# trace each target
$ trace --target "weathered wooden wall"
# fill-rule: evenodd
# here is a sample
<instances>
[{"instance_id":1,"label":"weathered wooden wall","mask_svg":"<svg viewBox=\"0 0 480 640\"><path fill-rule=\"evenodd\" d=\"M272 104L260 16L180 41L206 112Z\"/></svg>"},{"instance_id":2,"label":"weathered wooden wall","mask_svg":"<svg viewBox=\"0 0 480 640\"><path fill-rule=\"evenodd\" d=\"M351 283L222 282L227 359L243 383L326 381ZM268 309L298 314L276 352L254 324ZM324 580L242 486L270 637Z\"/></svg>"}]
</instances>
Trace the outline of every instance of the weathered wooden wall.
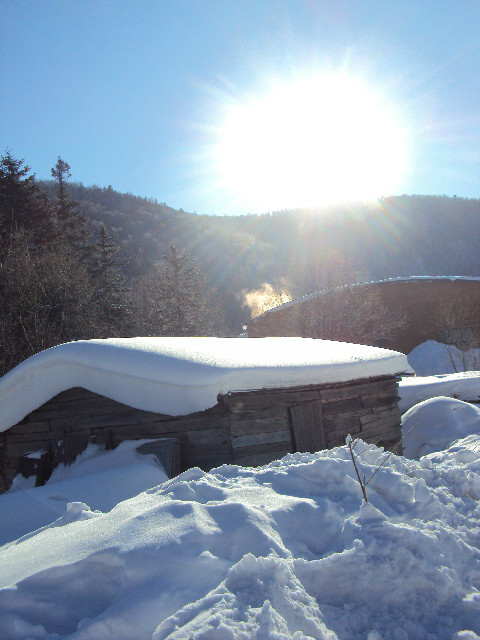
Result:
<instances>
[{"instance_id":1,"label":"weathered wooden wall","mask_svg":"<svg viewBox=\"0 0 480 640\"><path fill-rule=\"evenodd\" d=\"M229 436L229 423L224 406L220 403L208 411L177 417L138 410L82 389L73 389L60 394L29 415L21 422L0 435L0 491L8 488L19 469L19 461L24 468L30 464L24 457L27 453L42 450L46 452L45 459L41 461L40 482L47 479L52 469L60 462L70 463L90 442L102 444L112 449L124 440L177 436L181 440L182 462L183 470L192 466L207 468L233 461Z\"/></svg>"},{"instance_id":2,"label":"weathered wooden wall","mask_svg":"<svg viewBox=\"0 0 480 640\"><path fill-rule=\"evenodd\" d=\"M232 393L222 398L228 409L233 457L235 464L250 465L264 464L293 451L309 451L308 442L315 444L314 450L343 445L348 434L390 448L397 445L401 437L401 415L398 406L398 386L395 378L389 376L374 379L327 385L316 385L278 390Z\"/></svg>"},{"instance_id":3,"label":"weathered wooden wall","mask_svg":"<svg viewBox=\"0 0 480 640\"><path fill-rule=\"evenodd\" d=\"M389 448L397 444L401 437L396 380L392 376L339 384L315 385L285 389L230 393L220 397L216 406L206 411L183 416L170 416L138 410L82 389L74 389L60 394L29 415L21 422L0 435L0 491L7 489L18 472L37 475L39 485L46 481L54 467L61 462L70 463L90 442L99 443L111 449L124 440L147 438L177 437L181 442L181 469L198 466L206 470L224 463L234 463L249 466L264 464L293 451L314 451L341 445L349 433L370 442L374 442ZM30 452L43 452L32 458L27 457Z\"/></svg>"}]
</instances>

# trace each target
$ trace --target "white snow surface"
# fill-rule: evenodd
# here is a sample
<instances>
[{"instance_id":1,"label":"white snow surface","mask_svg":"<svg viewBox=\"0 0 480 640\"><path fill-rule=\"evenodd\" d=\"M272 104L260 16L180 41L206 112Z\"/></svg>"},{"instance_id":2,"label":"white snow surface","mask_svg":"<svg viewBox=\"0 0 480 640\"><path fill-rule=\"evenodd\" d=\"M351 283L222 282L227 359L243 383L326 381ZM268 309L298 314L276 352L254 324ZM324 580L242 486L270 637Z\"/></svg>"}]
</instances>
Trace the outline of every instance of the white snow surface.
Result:
<instances>
[{"instance_id":1,"label":"white snow surface","mask_svg":"<svg viewBox=\"0 0 480 640\"><path fill-rule=\"evenodd\" d=\"M474 348L464 352L453 345L448 345L429 340L419 345L408 354L408 361L410 365L415 371L418 376L426 376L438 374L454 373L478 369L480 362L480 349Z\"/></svg>"},{"instance_id":2,"label":"white snow surface","mask_svg":"<svg viewBox=\"0 0 480 640\"><path fill-rule=\"evenodd\" d=\"M411 370L405 356L394 351L361 345L303 338L187 338L122 338L71 342L54 347L29 358L0 379L0 431L6 430L60 392L75 387L82 387L138 409L173 415L184 415L215 406L218 393L352 380L365 377L397 374Z\"/></svg>"},{"instance_id":3,"label":"white snow surface","mask_svg":"<svg viewBox=\"0 0 480 640\"><path fill-rule=\"evenodd\" d=\"M207 473L195 468L121 503L107 513L92 512L86 504L73 503L53 525L0 548L0 637L4 640L40 639L45 640L366 640L479 640L480 630L480 436L472 434L443 451L413 461L392 455L367 486L369 503L364 503L347 446L313 454L293 454L256 470L226 465ZM369 479L386 456L382 450L359 441L355 444L361 474ZM106 493L113 488L105 481Z\"/></svg>"},{"instance_id":4,"label":"white snow surface","mask_svg":"<svg viewBox=\"0 0 480 640\"><path fill-rule=\"evenodd\" d=\"M158 484L168 479L163 469L153 455L140 455L135 449L149 440L123 441L115 450L106 451L99 445L89 444L86 450L78 456L73 464L66 466L62 464L57 467L48 481L44 486L34 488L35 477L25 478L19 474L15 479L11 489L0 496L0 545L17 539L43 527L58 526L58 522L64 523L66 511L77 518L92 517L100 511L105 512L113 508L116 504ZM69 503L76 505L69 510Z\"/></svg>"},{"instance_id":5,"label":"white snow surface","mask_svg":"<svg viewBox=\"0 0 480 640\"><path fill-rule=\"evenodd\" d=\"M444 450L457 440L472 434L480 434L480 408L469 403L448 397L434 397L413 406L402 416L402 424L404 455L409 458L418 458L427 454Z\"/></svg>"},{"instance_id":6,"label":"white snow surface","mask_svg":"<svg viewBox=\"0 0 480 640\"><path fill-rule=\"evenodd\" d=\"M480 371L469 371L454 374L450 374L430 376L406 377L402 378L399 384L399 396L400 394L399 406L402 414L418 403L431 398L445 396L462 400L467 402L480 403Z\"/></svg>"}]
</instances>

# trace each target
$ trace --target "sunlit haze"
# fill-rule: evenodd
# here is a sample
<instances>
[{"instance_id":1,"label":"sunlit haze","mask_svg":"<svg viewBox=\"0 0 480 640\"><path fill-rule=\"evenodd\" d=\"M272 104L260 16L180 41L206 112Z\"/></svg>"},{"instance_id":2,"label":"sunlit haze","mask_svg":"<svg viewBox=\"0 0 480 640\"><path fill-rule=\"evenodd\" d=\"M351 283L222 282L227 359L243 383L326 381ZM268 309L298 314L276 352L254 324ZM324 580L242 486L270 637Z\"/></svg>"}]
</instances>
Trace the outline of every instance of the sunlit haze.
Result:
<instances>
[{"instance_id":1,"label":"sunlit haze","mask_svg":"<svg viewBox=\"0 0 480 640\"><path fill-rule=\"evenodd\" d=\"M473 198L480 196L480 2L476 0L368 0L214 0L165 2L112 0L22 2L3 0L0 69L4 91L0 92L0 152L10 149L14 157L23 158L39 179L49 179L58 154L71 165L71 180L159 200L174 208L204 214L233 215L406 194L444 195Z\"/></svg>"},{"instance_id":2,"label":"sunlit haze","mask_svg":"<svg viewBox=\"0 0 480 640\"><path fill-rule=\"evenodd\" d=\"M380 92L344 74L319 74L275 86L261 95L249 97L228 107L225 118L218 128L218 141L213 148L214 164L219 182L234 198L243 197L250 201L252 210L270 210L279 208L321 204L344 200L367 199L390 193L402 185L408 162L406 128L391 106L383 100Z\"/></svg>"}]
</instances>

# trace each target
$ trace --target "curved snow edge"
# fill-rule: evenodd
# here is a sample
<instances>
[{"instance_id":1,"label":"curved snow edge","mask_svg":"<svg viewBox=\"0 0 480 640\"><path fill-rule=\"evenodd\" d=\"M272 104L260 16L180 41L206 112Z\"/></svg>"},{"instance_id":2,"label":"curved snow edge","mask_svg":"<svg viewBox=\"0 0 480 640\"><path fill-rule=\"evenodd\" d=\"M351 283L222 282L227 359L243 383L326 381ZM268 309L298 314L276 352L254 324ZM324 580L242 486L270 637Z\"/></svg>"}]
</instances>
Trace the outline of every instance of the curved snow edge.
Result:
<instances>
[{"instance_id":1,"label":"curved snow edge","mask_svg":"<svg viewBox=\"0 0 480 640\"><path fill-rule=\"evenodd\" d=\"M171 415L183 415L208 409L216 404L218 394L225 394L229 392L348 381L368 377L398 374L409 370L407 359L403 354L378 348L297 338L257 339L251 343L245 340L213 338L171 339L117 339L73 342L54 347L29 358L0 379L0 431L5 431L59 393L75 387L81 387L137 409ZM297 364L294 357L289 365L284 356L279 356L277 365L274 357L266 358L271 361L266 365L261 364L262 352L273 345L287 350L296 347L300 351ZM216 354L208 353L205 346L236 348L237 367L227 359L214 365ZM190 360L184 359L185 345L193 346ZM181 347L178 358L173 355L172 345ZM259 363L255 366L252 362L252 348L256 353ZM341 356L332 360L331 349L338 350ZM322 348L328 355L322 361ZM350 346L350 357L345 356ZM241 355L247 351L242 363Z\"/></svg>"}]
</instances>

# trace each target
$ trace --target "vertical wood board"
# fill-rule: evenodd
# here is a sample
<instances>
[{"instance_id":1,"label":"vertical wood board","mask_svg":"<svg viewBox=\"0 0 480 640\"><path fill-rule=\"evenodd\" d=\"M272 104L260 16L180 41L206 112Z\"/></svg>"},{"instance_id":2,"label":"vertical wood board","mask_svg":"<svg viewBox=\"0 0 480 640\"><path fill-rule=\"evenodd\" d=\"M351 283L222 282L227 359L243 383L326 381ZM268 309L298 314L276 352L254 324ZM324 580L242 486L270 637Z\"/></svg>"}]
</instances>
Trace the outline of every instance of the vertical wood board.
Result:
<instances>
[{"instance_id":1,"label":"vertical wood board","mask_svg":"<svg viewBox=\"0 0 480 640\"><path fill-rule=\"evenodd\" d=\"M289 411L294 443L295 451L304 452L314 452L326 449L326 440L321 401L317 401L300 404L289 407Z\"/></svg>"}]
</instances>

